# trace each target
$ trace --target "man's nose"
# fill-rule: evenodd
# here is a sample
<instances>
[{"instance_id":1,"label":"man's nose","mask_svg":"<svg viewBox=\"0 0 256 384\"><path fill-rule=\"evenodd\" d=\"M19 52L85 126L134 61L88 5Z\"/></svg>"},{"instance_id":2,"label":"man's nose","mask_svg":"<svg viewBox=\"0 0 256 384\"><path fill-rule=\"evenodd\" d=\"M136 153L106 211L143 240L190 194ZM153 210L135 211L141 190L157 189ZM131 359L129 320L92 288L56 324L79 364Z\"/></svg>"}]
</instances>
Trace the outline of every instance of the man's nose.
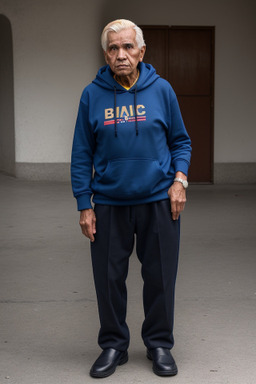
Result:
<instances>
[{"instance_id":1,"label":"man's nose","mask_svg":"<svg viewBox=\"0 0 256 384\"><path fill-rule=\"evenodd\" d=\"M125 59L126 56L125 51L123 48L121 48L118 50L118 54L117 57L120 61L121 60Z\"/></svg>"}]
</instances>

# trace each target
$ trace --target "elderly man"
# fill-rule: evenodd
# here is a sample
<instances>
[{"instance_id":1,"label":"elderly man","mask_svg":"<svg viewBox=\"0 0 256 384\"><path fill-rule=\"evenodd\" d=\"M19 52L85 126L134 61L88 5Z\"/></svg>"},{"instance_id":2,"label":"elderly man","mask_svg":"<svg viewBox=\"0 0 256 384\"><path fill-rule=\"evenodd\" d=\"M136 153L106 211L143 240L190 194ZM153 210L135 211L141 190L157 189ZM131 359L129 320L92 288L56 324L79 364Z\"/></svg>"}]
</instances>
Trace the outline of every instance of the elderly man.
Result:
<instances>
[{"instance_id":1,"label":"elderly man","mask_svg":"<svg viewBox=\"0 0 256 384\"><path fill-rule=\"evenodd\" d=\"M156 74L155 68L142 62L146 48L141 29L132 22L124 19L111 22L104 29L102 35L102 45L107 65L100 69L94 81L84 89L81 98L75 130L72 153L71 172L73 190L80 213L80 224L83 234L90 239L94 279L97 296L100 324L98 342L103 351L90 370L91 377L106 377L115 372L116 367L128 361L129 331L126 321L127 294L126 285L129 257L132 252L136 235L136 252L142 266L142 277L144 282L143 299L145 318L142 327L142 338L147 349L147 357L153 361L153 372L160 376L171 376L177 374L177 367L170 351L173 346L174 293L179 251L180 215L186 200L187 176L191 152L191 143L183 123L176 96L169 83ZM94 209L91 204L91 197L94 204Z\"/></svg>"}]
</instances>

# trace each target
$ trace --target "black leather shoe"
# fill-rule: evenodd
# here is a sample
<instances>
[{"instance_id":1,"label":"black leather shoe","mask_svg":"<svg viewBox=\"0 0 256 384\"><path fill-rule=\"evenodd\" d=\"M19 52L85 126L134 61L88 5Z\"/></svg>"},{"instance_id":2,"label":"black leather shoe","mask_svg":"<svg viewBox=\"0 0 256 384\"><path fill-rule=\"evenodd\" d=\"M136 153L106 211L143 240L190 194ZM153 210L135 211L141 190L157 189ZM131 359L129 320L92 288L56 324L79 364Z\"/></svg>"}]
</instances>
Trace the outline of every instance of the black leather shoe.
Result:
<instances>
[{"instance_id":1,"label":"black leather shoe","mask_svg":"<svg viewBox=\"0 0 256 384\"><path fill-rule=\"evenodd\" d=\"M170 350L166 348L158 347L160 348L148 349L147 352L147 358L153 361L153 371L156 375L161 376L173 376L177 374L178 370L176 364L172 355L171 354Z\"/></svg>"},{"instance_id":2,"label":"black leather shoe","mask_svg":"<svg viewBox=\"0 0 256 384\"><path fill-rule=\"evenodd\" d=\"M90 375L95 378L102 378L107 377L114 373L116 369L117 366L120 365L125 364L128 360L128 353L129 352L125 351L124 352L116 350L112 348L109 348L104 350L95 362L92 367L90 371Z\"/></svg>"}]
</instances>

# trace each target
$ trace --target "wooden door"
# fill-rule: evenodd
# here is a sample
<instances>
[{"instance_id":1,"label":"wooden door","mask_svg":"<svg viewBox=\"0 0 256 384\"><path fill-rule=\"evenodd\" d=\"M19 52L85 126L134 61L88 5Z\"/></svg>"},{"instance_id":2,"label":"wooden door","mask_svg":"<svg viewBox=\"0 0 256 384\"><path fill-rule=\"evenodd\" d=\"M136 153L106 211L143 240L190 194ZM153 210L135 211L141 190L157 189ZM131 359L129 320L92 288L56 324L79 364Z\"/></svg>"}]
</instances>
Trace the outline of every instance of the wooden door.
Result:
<instances>
[{"instance_id":1,"label":"wooden door","mask_svg":"<svg viewBox=\"0 0 256 384\"><path fill-rule=\"evenodd\" d=\"M214 52L214 28L210 27L180 27L156 26L152 27L144 26L142 27L147 48L144 61L152 64L160 75L168 80L171 84L178 98L185 125L192 141L192 153L191 166L189 172L189 180L193 182L202 183L209 183L213 181L213 116Z\"/></svg>"}]
</instances>

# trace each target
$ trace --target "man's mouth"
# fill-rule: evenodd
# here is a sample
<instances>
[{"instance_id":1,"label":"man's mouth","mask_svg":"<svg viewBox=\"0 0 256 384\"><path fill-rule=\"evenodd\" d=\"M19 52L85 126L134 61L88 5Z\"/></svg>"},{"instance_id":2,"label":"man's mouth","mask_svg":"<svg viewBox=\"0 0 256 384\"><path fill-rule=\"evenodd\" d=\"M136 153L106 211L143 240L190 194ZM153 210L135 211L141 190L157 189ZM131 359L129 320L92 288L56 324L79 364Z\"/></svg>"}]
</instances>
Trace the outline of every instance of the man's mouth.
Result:
<instances>
[{"instance_id":1,"label":"man's mouth","mask_svg":"<svg viewBox=\"0 0 256 384\"><path fill-rule=\"evenodd\" d=\"M128 65L122 64L121 64L117 66L117 69L124 69L128 68Z\"/></svg>"}]
</instances>

